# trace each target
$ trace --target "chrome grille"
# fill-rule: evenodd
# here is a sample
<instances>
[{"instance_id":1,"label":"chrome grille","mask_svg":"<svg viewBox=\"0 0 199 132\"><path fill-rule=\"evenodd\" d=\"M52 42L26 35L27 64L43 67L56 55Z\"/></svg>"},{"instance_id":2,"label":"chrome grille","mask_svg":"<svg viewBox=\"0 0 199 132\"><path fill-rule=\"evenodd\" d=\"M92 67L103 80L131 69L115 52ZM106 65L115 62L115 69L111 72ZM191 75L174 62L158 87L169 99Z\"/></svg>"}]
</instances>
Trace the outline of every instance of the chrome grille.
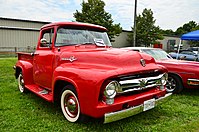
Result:
<instances>
[{"instance_id":1,"label":"chrome grille","mask_svg":"<svg viewBox=\"0 0 199 132\"><path fill-rule=\"evenodd\" d=\"M119 94L121 93L125 93L134 91L138 91L146 89L151 88L158 86L162 85L161 84L161 79L164 75L165 74L161 74L159 75L158 75L151 77L138 78L134 79L125 80L121 80L119 81L120 87L121 88L117 89L117 93Z\"/></svg>"}]
</instances>

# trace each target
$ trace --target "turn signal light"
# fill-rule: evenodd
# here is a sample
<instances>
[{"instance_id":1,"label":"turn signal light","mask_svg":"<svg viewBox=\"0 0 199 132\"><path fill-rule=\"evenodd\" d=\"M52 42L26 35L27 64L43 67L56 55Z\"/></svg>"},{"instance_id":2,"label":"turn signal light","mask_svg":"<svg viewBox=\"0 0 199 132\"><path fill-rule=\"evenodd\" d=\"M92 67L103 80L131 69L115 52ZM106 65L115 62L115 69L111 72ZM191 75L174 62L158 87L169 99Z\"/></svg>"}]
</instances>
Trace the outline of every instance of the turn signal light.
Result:
<instances>
[{"instance_id":1,"label":"turn signal light","mask_svg":"<svg viewBox=\"0 0 199 132\"><path fill-rule=\"evenodd\" d=\"M199 85L199 80L195 79L189 79L187 83L189 84L187 85L192 85L196 86Z\"/></svg>"}]
</instances>

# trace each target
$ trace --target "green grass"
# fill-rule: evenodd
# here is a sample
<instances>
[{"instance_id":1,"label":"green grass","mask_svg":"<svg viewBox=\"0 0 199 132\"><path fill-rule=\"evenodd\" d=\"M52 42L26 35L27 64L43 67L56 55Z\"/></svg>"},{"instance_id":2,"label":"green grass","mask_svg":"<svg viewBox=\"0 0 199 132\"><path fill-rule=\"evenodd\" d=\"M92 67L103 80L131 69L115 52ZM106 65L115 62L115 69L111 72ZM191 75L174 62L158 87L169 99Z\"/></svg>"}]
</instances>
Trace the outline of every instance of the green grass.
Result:
<instances>
[{"instance_id":1,"label":"green grass","mask_svg":"<svg viewBox=\"0 0 199 132\"><path fill-rule=\"evenodd\" d=\"M12 68L16 61L16 58L5 58L0 60L0 132L7 132L11 131L15 132L30 131L68 131L90 131L94 132L103 131L113 132L128 131L134 131L138 132L149 131L165 131L184 132L188 131L197 132L199 131L199 89L184 90L181 94L176 95L172 95L170 101L163 104L149 111L118 121L107 124L102 124L97 120L93 120L87 123L70 123L66 121L61 112L60 108L56 105L45 101L32 93L22 94L18 91L17 83L14 77L14 71Z\"/></svg>"}]
</instances>

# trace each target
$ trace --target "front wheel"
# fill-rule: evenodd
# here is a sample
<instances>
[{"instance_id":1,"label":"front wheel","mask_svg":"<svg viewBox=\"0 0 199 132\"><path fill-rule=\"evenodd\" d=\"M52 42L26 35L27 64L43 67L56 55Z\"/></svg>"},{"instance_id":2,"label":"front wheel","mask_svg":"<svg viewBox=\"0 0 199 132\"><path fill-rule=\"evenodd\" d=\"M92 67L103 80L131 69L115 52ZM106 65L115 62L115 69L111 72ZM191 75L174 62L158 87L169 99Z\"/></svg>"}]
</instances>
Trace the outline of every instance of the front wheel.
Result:
<instances>
[{"instance_id":1,"label":"front wheel","mask_svg":"<svg viewBox=\"0 0 199 132\"><path fill-rule=\"evenodd\" d=\"M65 118L70 122L75 122L79 121L84 122L86 120L86 116L85 116L81 114L81 110L79 102L76 91L75 90L71 85L66 86L63 90L62 90L60 102L61 106L62 112Z\"/></svg>"},{"instance_id":2,"label":"front wheel","mask_svg":"<svg viewBox=\"0 0 199 132\"><path fill-rule=\"evenodd\" d=\"M180 93L183 89L183 85L181 80L180 77L176 76L178 75L173 75L171 73L168 77L168 82L167 80L166 88L167 92L172 93Z\"/></svg>"}]
</instances>

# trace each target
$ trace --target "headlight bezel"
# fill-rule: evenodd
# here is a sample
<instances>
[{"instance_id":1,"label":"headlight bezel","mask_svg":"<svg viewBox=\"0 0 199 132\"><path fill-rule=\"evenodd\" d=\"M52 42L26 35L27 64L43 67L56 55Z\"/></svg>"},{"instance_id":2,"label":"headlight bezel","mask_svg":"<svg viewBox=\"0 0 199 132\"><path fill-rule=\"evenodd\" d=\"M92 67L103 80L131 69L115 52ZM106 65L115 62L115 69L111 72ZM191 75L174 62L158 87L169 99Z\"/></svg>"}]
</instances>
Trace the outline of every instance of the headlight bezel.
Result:
<instances>
[{"instance_id":1,"label":"headlight bezel","mask_svg":"<svg viewBox=\"0 0 199 132\"><path fill-rule=\"evenodd\" d=\"M106 86L104 92L105 97L108 98L114 98L115 97L117 93L117 88L118 90L120 86L118 82L114 80L115 81L110 81Z\"/></svg>"},{"instance_id":2,"label":"headlight bezel","mask_svg":"<svg viewBox=\"0 0 199 132\"><path fill-rule=\"evenodd\" d=\"M168 81L168 73L165 73L161 78L161 85L166 85L166 84Z\"/></svg>"}]
</instances>

